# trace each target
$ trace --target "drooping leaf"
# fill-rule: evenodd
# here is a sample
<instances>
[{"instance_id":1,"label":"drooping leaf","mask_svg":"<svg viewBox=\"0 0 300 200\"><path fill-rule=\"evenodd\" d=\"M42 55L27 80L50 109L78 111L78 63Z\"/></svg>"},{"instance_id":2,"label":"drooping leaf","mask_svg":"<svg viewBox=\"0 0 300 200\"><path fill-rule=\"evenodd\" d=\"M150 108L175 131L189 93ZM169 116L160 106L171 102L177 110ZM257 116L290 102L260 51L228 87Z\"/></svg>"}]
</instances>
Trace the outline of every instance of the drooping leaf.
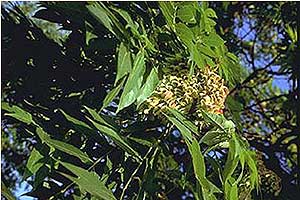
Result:
<instances>
[{"instance_id":1,"label":"drooping leaf","mask_svg":"<svg viewBox=\"0 0 300 200\"><path fill-rule=\"evenodd\" d=\"M160 1L159 2L159 7L163 14L169 27L172 28L174 25L173 20L175 13L175 9L173 3L174 2Z\"/></svg>"},{"instance_id":2,"label":"drooping leaf","mask_svg":"<svg viewBox=\"0 0 300 200\"><path fill-rule=\"evenodd\" d=\"M177 12L177 16L185 23L192 23L192 24L196 23L196 9L193 7L194 6L189 4L187 5L180 6Z\"/></svg>"},{"instance_id":3,"label":"drooping leaf","mask_svg":"<svg viewBox=\"0 0 300 200\"><path fill-rule=\"evenodd\" d=\"M88 9L96 18L98 20L111 32L115 34L116 34L113 29L113 23L109 16L108 15L103 7L97 3L93 3L93 4L87 6Z\"/></svg>"},{"instance_id":4,"label":"drooping leaf","mask_svg":"<svg viewBox=\"0 0 300 200\"><path fill-rule=\"evenodd\" d=\"M200 143L204 143L208 145L209 146L213 146L217 144L221 143L227 140L228 138L228 136L223 131L217 130L212 130L208 131L200 140Z\"/></svg>"},{"instance_id":5,"label":"drooping leaf","mask_svg":"<svg viewBox=\"0 0 300 200\"><path fill-rule=\"evenodd\" d=\"M90 24L86 21L85 20L86 34L86 45L89 45L90 41L91 40L98 37L98 36L93 33L93 28L91 24Z\"/></svg>"},{"instance_id":6,"label":"drooping leaf","mask_svg":"<svg viewBox=\"0 0 300 200\"><path fill-rule=\"evenodd\" d=\"M104 3L105 2L89 2L89 5L86 5L90 13L101 23L111 32L121 41L127 40L128 38L128 34L125 29L124 27L117 18L111 11Z\"/></svg>"},{"instance_id":7,"label":"drooping leaf","mask_svg":"<svg viewBox=\"0 0 300 200\"><path fill-rule=\"evenodd\" d=\"M159 82L158 73L158 72L157 68L153 67L150 73L147 78L145 83L141 89L137 98L137 104L138 106L142 103L152 94Z\"/></svg>"},{"instance_id":8,"label":"drooping leaf","mask_svg":"<svg viewBox=\"0 0 300 200\"><path fill-rule=\"evenodd\" d=\"M125 151L134 156L135 157L140 159L140 157L138 153L121 137L117 132L109 127L108 127L97 122L87 117L88 120L91 121L94 126L102 133L113 140L117 145Z\"/></svg>"},{"instance_id":9,"label":"drooping leaf","mask_svg":"<svg viewBox=\"0 0 300 200\"><path fill-rule=\"evenodd\" d=\"M94 120L101 124L111 128L115 130L115 131L119 131L120 129L119 127L113 119L107 117L107 116L99 114L94 110L86 106L83 106L88 112L92 117L93 119Z\"/></svg>"},{"instance_id":10,"label":"drooping leaf","mask_svg":"<svg viewBox=\"0 0 300 200\"><path fill-rule=\"evenodd\" d=\"M106 189L105 183L101 182L99 176L94 172L90 172L84 169L69 163L59 161L59 163L69 170L78 177L75 177L62 173L65 176L77 184L80 188L80 189L88 192L95 197L99 199L108 200L116 200L116 199L113 194L112 191L107 188Z\"/></svg>"},{"instance_id":11,"label":"drooping leaf","mask_svg":"<svg viewBox=\"0 0 300 200\"><path fill-rule=\"evenodd\" d=\"M117 70L117 73L114 85L116 86L119 80L121 79L129 73L131 73L130 72L132 68L132 64L130 52L127 48L123 42L122 42L119 47L118 50Z\"/></svg>"},{"instance_id":12,"label":"drooping leaf","mask_svg":"<svg viewBox=\"0 0 300 200\"><path fill-rule=\"evenodd\" d=\"M1 108L4 110L8 111L10 113L6 113L3 115L12 117L22 122L28 124L32 124L30 123L36 124L33 120L31 114L19 107L14 105L10 106L9 104L5 102L1 102Z\"/></svg>"},{"instance_id":13,"label":"drooping leaf","mask_svg":"<svg viewBox=\"0 0 300 200\"><path fill-rule=\"evenodd\" d=\"M218 47L222 45L224 45L225 41L216 33L211 33L207 36L204 36L203 39L204 43L208 46Z\"/></svg>"},{"instance_id":14,"label":"drooping leaf","mask_svg":"<svg viewBox=\"0 0 300 200\"><path fill-rule=\"evenodd\" d=\"M65 117L69 122L71 122L74 128L82 133L86 133L85 134L89 133L90 134L95 132L93 130L90 126L83 122L69 115L62 110L60 108L59 110Z\"/></svg>"},{"instance_id":15,"label":"drooping leaf","mask_svg":"<svg viewBox=\"0 0 300 200\"><path fill-rule=\"evenodd\" d=\"M202 188L202 191L208 191L209 193L220 192L215 190L217 188L213 183L209 182L205 175L206 173L206 168L204 160L204 157L201 152L200 146L198 142L192 135L191 131L187 128L179 121L175 118L167 115L167 118L178 128L182 135L188 147L188 149L192 158L192 160L195 176L197 180ZM207 199L208 195L206 193L202 192L202 196ZM215 198L213 194L208 198Z\"/></svg>"},{"instance_id":16,"label":"drooping leaf","mask_svg":"<svg viewBox=\"0 0 300 200\"><path fill-rule=\"evenodd\" d=\"M182 123L192 131L193 133L198 134L198 130L197 126L183 116L180 112L175 109L169 109L170 113L171 113Z\"/></svg>"},{"instance_id":17,"label":"drooping leaf","mask_svg":"<svg viewBox=\"0 0 300 200\"><path fill-rule=\"evenodd\" d=\"M24 175L23 174L24 179L25 179L32 175L36 174L36 173L43 165L45 163L41 162L41 160L43 157L34 147L30 154L29 158L26 165L26 169Z\"/></svg>"},{"instance_id":18,"label":"drooping leaf","mask_svg":"<svg viewBox=\"0 0 300 200\"><path fill-rule=\"evenodd\" d=\"M195 40L194 34L193 33L186 25L182 23L179 23L175 25L175 28L177 36L178 36L187 47L190 51L191 50L193 45L194 45L193 40Z\"/></svg>"},{"instance_id":19,"label":"drooping leaf","mask_svg":"<svg viewBox=\"0 0 300 200\"><path fill-rule=\"evenodd\" d=\"M119 105L118 106L117 113L121 110L135 102L135 101L138 96L139 91L141 87L143 79L143 76L145 72L144 50L141 50L136 56L134 60L134 65L132 70L125 85L124 90L121 96Z\"/></svg>"},{"instance_id":20,"label":"drooping leaf","mask_svg":"<svg viewBox=\"0 0 300 200\"><path fill-rule=\"evenodd\" d=\"M208 9L204 9L206 10L204 11L206 15L207 16L213 18L218 18L215 12L212 8L206 8Z\"/></svg>"},{"instance_id":21,"label":"drooping leaf","mask_svg":"<svg viewBox=\"0 0 300 200\"><path fill-rule=\"evenodd\" d=\"M103 101L103 105L101 109L102 110L108 106L119 93L123 86L126 79L125 80L125 76L122 81L114 88L108 93Z\"/></svg>"},{"instance_id":22,"label":"drooping leaf","mask_svg":"<svg viewBox=\"0 0 300 200\"><path fill-rule=\"evenodd\" d=\"M168 120L170 121L179 129L185 140L191 143L193 139L193 137L191 131L180 122L174 117L169 116L167 115Z\"/></svg>"},{"instance_id":23,"label":"drooping leaf","mask_svg":"<svg viewBox=\"0 0 300 200\"><path fill-rule=\"evenodd\" d=\"M47 133L46 134L42 128L37 128L37 133L43 142L44 142L49 146L53 147L53 148L61 151L74 156L78 158L83 162L92 162L92 161L88 156L87 154L81 151L81 150L74 146L64 142L58 140L52 139L50 137Z\"/></svg>"}]
</instances>

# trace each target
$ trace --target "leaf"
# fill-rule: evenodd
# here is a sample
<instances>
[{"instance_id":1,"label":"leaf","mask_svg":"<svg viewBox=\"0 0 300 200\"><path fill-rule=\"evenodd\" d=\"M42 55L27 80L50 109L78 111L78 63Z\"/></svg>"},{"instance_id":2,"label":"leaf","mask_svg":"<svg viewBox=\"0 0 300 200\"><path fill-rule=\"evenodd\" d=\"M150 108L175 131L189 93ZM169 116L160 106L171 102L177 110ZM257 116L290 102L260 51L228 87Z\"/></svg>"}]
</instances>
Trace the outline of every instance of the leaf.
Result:
<instances>
[{"instance_id":1,"label":"leaf","mask_svg":"<svg viewBox=\"0 0 300 200\"><path fill-rule=\"evenodd\" d=\"M228 57L234 62L238 63L240 61L238 59L233 53L227 52L226 55Z\"/></svg>"},{"instance_id":2,"label":"leaf","mask_svg":"<svg viewBox=\"0 0 300 200\"><path fill-rule=\"evenodd\" d=\"M86 5L90 13L100 22L111 32L121 41L123 41L126 39L128 39L128 34L123 26L114 14L107 8L103 2L89 2L90 5Z\"/></svg>"},{"instance_id":3,"label":"leaf","mask_svg":"<svg viewBox=\"0 0 300 200\"><path fill-rule=\"evenodd\" d=\"M197 46L200 52L212 58L216 58L217 57L214 51L213 50L212 51L210 47L203 45L202 46L201 44Z\"/></svg>"},{"instance_id":4,"label":"leaf","mask_svg":"<svg viewBox=\"0 0 300 200\"><path fill-rule=\"evenodd\" d=\"M195 38L193 33L186 25L182 23L179 23L175 25L175 28L177 36L180 38L187 47L190 51L191 50L193 45L194 45L193 41Z\"/></svg>"},{"instance_id":5,"label":"leaf","mask_svg":"<svg viewBox=\"0 0 300 200\"><path fill-rule=\"evenodd\" d=\"M114 85L115 87L120 79L121 79L129 73L130 73L132 66L130 51L127 48L123 42L122 42L119 47L118 52L117 70L117 73Z\"/></svg>"},{"instance_id":6,"label":"leaf","mask_svg":"<svg viewBox=\"0 0 300 200\"><path fill-rule=\"evenodd\" d=\"M173 2L161 1L157 2L159 3L159 7L163 14L169 27L172 28L174 26L173 21L174 16L175 12L175 8L174 7Z\"/></svg>"},{"instance_id":7,"label":"leaf","mask_svg":"<svg viewBox=\"0 0 300 200\"><path fill-rule=\"evenodd\" d=\"M59 161L59 163L69 170L78 177L76 178L71 176L63 173L62 174L77 184L80 188L80 189L88 192L95 197L106 200L116 200L116 199L113 194L112 191L106 188L105 183L101 182L99 176L94 172L90 172L86 170L71 164L65 162Z\"/></svg>"},{"instance_id":8,"label":"leaf","mask_svg":"<svg viewBox=\"0 0 300 200\"><path fill-rule=\"evenodd\" d=\"M191 5L183 5L185 6L180 6L177 12L177 15L180 19L181 20L185 23L196 23L196 12L195 8Z\"/></svg>"},{"instance_id":9,"label":"leaf","mask_svg":"<svg viewBox=\"0 0 300 200\"><path fill-rule=\"evenodd\" d=\"M198 49L196 44L194 43L195 37L192 31L186 25L182 23L178 23L175 27L176 33L177 35L180 39L185 45L188 49L191 59L197 64L199 68L203 68L205 67L205 63L203 55L201 55Z\"/></svg>"},{"instance_id":10,"label":"leaf","mask_svg":"<svg viewBox=\"0 0 300 200\"><path fill-rule=\"evenodd\" d=\"M153 146L153 143L144 139L137 138L133 137L129 137L127 138L142 145L150 147Z\"/></svg>"},{"instance_id":11,"label":"leaf","mask_svg":"<svg viewBox=\"0 0 300 200\"><path fill-rule=\"evenodd\" d=\"M43 142L44 142L49 146L66 153L74 156L78 158L84 163L91 162L93 161L88 157L88 155L76 147L67 143L57 140L51 139L50 136L45 133L42 128L37 128L37 133Z\"/></svg>"},{"instance_id":12,"label":"leaf","mask_svg":"<svg viewBox=\"0 0 300 200\"><path fill-rule=\"evenodd\" d=\"M212 18L218 18L215 12L212 8L206 8L208 9L204 9L206 10L204 11L206 16Z\"/></svg>"},{"instance_id":13,"label":"leaf","mask_svg":"<svg viewBox=\"0 0 300 200\"><path fill-rule=\"evenodd\" d=\"M14 200L16 199L13 195L12 193L6 186L3 182L2 180L1 183L1 195L2 195L6 198L8 199L6 200Z\"/></svg>"},{"instance_id":14,"label":"leaf","mask_svg":"<svg viewBox=\"0 0 300 200\"><path fill-rule=\"evenodd\" d=\"M204 118L207 122L215 124L215 125L221 129L221 130L226 131L226 130L224 126L224 122L226 121L225 117L222 115L215 114L209 113L203 110L202 109L202 114Z\"/></svg>"},{"instance_id":15,"label":"leaf","mask_svg":"<svg viewBox=\"0 0 300 200\"><path fill-rule=\"evenodd\" d=\"M93 27L86 21L85 20L86 34L86 45L89 45L89 41L93 39L99 37L93 33Z\"/></svg>"},{"instance_id":16,"label":"leaf","mask_svg":"<svg viewBox=\"0 0 300 200\"><path fill-rule=\"evenodd\" d=\"M228 138L228 137L223 131L217 130L212 130L208 131L200 140L200 143L204 143L208 145L209 146L213 146L223 142L227 140Z\"/></svg>"},{"instance_id":17,"label":"leaf","mask_svg":"<svg viewBox=\"0 0 300 200\"><path fill-rule=\"evenodd\" d=\"M107 14L107 13L104 8L97 3L93 3L92 5L88 5L87 8L95 18L103 24L108 30L116 35L116 34L113 29L113 24L110 18Z\"/></svg>"},{"instance_id":18,"label":"leaf","mask_svg":"<svg viewBox=\"0 0 300 200\"><path fill-rule=\"evenodd\" d=\"M94 126L102 133L113 140L117 145L125 151L134 156L135 157L140 159L140 157L136 151L128 144L125 141L118 133L109 127L106 126L98 123L87 117L88 120L91 121Z\"/></svg>"},{"instance_id":19,"label":"leaf","mask_svg":"<svg viewBox=\"0 0 300 200\"><path fill-rule=\"evenodd\" d=\"M186 142L190 142L191 143L193 139L193 137L191 131L180 122L174 117L173 117L166 115L169 121L171 121L180 131L186 141Z\"/></svg>"},{"instance_id":20,"label":"leaf","mask_svg":"<svg viewBox=\"0 0 300 200\"><path fill-rule=\"evenodd\" d=\"M86 106L83 107L89 112L89 113L93 118L95 120L101 124L102 124L111 128L115 130L115 131L119 131L120 130L119 126L115 123L115 121L110 118L105 117L107 116L101 115L101 116L94 110Z\"/></svg>"},{"instance_id":21,"label":"leaf","mask_svg":"<svg viewBox=\"0 0 300 200\"><path fill-rule=\"evenodd\" d=\"M140 105L152 94L159 82L158 73L158 71L156 67L153 67L145 83L141 89L137 98L137 103L138 107Z\"/></svg>"},{"instance_id":22,"label":"leaf","mask_svg":"<svg viewBox=\"0 0 300 200\"><path fill-rule=\"evenodd\" d=\"M11 113L6 113L3 115L8 116L9 116L14 118L24 123L28 124L28 125L32 123L36 125L37 124L33 121L32 116L31 114L19 107L14 105L12 106L5 102L1 102L1 107L2 109L7 111Z\"/></svg>"},{"instance_id":23,"label":"leaf","mask_svg":"<svg viewBox=\"0 0 300 200\"><path fill-rule=\"evenodd\" d=\"M175 118L170 116L166 115L169 120L178 128L182 135L188 147L188 149L192 158L192 160L195 176L199 183L202 187L204 190L208 190L210 194L211 192L216 192L216 186L214 186L214 184L209 182L207 178L205 177L206 169L203 155L202 155L198 141L192 136L192 134L188 128L187 128L180 122ZM203 197L208 195L202 193ZM213 194L210 198L215 198Z\"/></svg>"},{"instance_id":24,"label":"leaf","mask_svg":"<svg viewBox=\"0 0 300 200\"><path fill-rule=\"evenodd\" d=\"M205 36L202 38L205 44L209 46L216 47L218 47L224 45L225 41L217 34L215 33L211 33L207 36Z\"/></svg>"},{"instance_id":25,"label":"leaf","mask_svg":"<svg viewBox=\"0 0 300 200\"><path fill-rule=\"evenodd\" d=\"M117 113L121 110L135 102L142 84L143 78L143 76L145 72L144 50L141 50L136 56L134 60L134 66L131 72L125 85L124 90L121 96L119 105L118 106Z\"/></svg>"},{"instance_id":26,"label":"leaf","mask_svg":"<svg viewBox=\"0 0 300 200\"><path fill-rule=\"evenodd\" d=\"M65 116L65 118L73 124L74 128L83 133L94 133L94 132L90 126L83 122L69 115L62 110L61 109L57 109Z\"/></svg>"},{"instance_id":27,"label":"leaf","mask_svg":"<svg viewBox=\"0 0 300 200\"><path fill-rule=\"evenodd\" d=\"M24 179L25 179L32 175L36 174L36 172L45 164L42 162L40 162L43 157L34 147L30 154L30 158L29 156L26 166L26 169L24 175L23 174Z\"/></svg>"},{"instance_id":28,"label":"leaf","mask_svg":"<svg viewBox=\"0 0 300 200\"><path fill-rule=\"evenodd\" d=\"M124 77L121 82L120 84L119 82L119 85L110 91L109 92L106 96L104 100L103 101L103 105L101 109L102 110L108 106L119 93L123 86L126 79Z\"/></svg>"},{"instance_id":29,"label":"leaf","mask_svg":"<svg viewBox=\"0 0 300 200\"><path fill-rule=\"evenodd\" d=\"M118 13L127 23L126 28L128 27L132 29L131 30L134 36L138 36L139 37L141 36L139 32L138 31L138 25L134 23L134 22L129 14L124 10L113 7L111 8Z\"/></svg>"},{"instance_id":30,"label":"leaf","mask_svg":"<svg viewBox=\"0 0 300 200\"><path fill-rule=\"evenodd\" d=\"M196 125L195 125L190 121L183 116L180 112L175 109L169 109L170 113L174 115L178 120L191 130L193 133L198 134L198 129Z\"/></svg>"}]
</instances>

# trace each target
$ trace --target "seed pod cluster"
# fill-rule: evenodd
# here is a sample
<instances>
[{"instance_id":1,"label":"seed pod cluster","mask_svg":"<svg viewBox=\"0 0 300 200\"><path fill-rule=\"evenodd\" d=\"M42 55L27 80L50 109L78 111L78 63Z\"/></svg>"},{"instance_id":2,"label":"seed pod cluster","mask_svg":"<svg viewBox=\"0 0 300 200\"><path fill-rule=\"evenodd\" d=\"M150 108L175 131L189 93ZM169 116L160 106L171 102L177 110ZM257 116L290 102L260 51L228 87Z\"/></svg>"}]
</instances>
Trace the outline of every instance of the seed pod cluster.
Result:
<instances>
[{"instance_id":1,"label":"seed pod cluster","mask_svg":"<svg viewBox=\"0 0 300 200\"><path fill-rule=\"evenodd\" d=\"M177 110L193 119L196 123L203 121L201 111L203 109L209 112L218 114L222 113L224 106L225 99L228 93L228 88L224 84L224 80L217 74L215 70L212 70L208 67L203 70L197 69L193 75L189 75L188 69L177 67L173 67L169 72L164 74L160 83L154 92L143 104L141 114L149 115L153 115L159 118L164 118L162 113L166 111L168 107L177 109Z\"/></svg>"}]
</instances>

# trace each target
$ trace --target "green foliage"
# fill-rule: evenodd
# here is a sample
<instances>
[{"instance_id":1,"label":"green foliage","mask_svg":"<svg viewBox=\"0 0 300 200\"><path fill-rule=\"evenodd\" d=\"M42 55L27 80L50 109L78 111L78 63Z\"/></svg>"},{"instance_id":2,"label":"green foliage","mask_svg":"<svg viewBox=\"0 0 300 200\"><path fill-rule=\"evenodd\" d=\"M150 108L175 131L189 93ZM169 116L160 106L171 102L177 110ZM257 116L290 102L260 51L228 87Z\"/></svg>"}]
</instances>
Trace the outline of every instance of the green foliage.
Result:
<instances>
[{"instance_id":1,"label":"green foliage","mask_svg":"<svg viewBox=\"0 0 300 200\"><path fill-rule=\"evenodd\" d=\"M59 163L69 170L78 177L76 178L66 174L62 174L77 184L78 184L82 192L86 191L93 195L96 198L106 200L112 200L116 199L113 194L109 189L107 189L104 183L100 181L98 175L94 172L90 172L86 170L71 164L65 162L59 161Z\"/></svg>"},{"instance_id":2,"label":"green foliage","mask_svg":"<svg viewBox=\"0 0 300 200\"><path fill-rule=\"evenodd\" d=\"M238 199L240 192L239 183L250 176L250 191L258 186L258 175L253 152L246 141L238 134L234 123L221 114L212 114L203 110L202 114L207 130L197 127L191 118L171 108L160 120L138 114L143 104L153 93L165 72L167 67L185 68L191 75L196 67L202 70L208 67L213 70L217 70L231 88L240 81L242 73L236 56L228 51L225 45L225 41L215 30L217 16L214 10L205 3L189 2L160 2L152 8L147 7L145 16L136 11L141 9L139 3L118 4L103 2L89 2L71 8L78 12L78 16L69 15L74 21L81 19L79 33L85 36L77 58L71 50L66 54L74 56L71 63L81 59L80 67L86 69L81 64L88 62L98 70L97 53L91 55L91 46L104 35L118 45L109 47L117 59L110 61L105 73L109 74L116 70L115 80L105 82L105 86L111 89L105 97L86 100L91 86L75 95L75 91L64 91L58 87L49 89L62 93L52 100L57 103L49 109L45 109L37 103L32 103L30 108L23 108L3 103L4 116L8 116L26 124L28 130L36 130L37 136L27 163L25 177L32 176L34 189L33 196L50 183L52 179L62 183L63 187L51 188L55 191L43 198L65 198L66 195L91 199L155 199L166 196L174 190L179 191L179 196L185 192L191 192L196 199ZM172 152L172 145L185 150L186 159L180 162ZM68 8L67 4L56 3L46 4L47 9ZM212 158L211 154L220 151L227 155ZM177 129L181 135L176 138L173 133ZM67 104L75 104L67 110ZM49 173L39 173L42 169ZM184 166L185 170L181 170L179 166ZM70 81L75 78L71 74ZM77 26L72 32L78 31ZM67 180L56 174L63 175ZM49 121L44 118L49 115ZM84 107L84 112L79 111ZM72 98L77 100L65 100Z\"/></svg>"}]
</instances>

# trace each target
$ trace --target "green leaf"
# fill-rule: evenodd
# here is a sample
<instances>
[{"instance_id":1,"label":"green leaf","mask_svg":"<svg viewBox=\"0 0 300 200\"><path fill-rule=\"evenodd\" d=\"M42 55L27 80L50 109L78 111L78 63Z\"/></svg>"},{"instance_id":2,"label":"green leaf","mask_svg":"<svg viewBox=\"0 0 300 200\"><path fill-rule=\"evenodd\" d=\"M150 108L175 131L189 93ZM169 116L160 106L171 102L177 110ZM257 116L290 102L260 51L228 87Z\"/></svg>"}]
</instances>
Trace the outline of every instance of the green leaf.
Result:
<instances>
[{"instance_id":1,"label":"green leaf","mask_svg":"<svg viewBox=\"0 0 300 200\"><path fill-rule=\"evenodd\" d=\"M195 176L201 186L204 190L208 190L210 194L211 193L217 192L216 189L217 188L213 183L209 182L207 178L205 177L206 169L204 159L204 157L201 152L200 146L198 142L192 135L191 131L187 128L179 121L176 118L166 115L169 120L178 128L182 135L187 145L192 158L192 160ZM202 193L203 197L207 196L207 194L206 193ZM215 198L213 194L208 198Z\"/></svg>"},{"instance_id":2,"label":"green leaf","mask_svg":"<svg viewBox=\"0 0 300 200\"><path fill-rule=\"evenodd\" d=\"M179 23L175 25L175 28L177 36L178 36L187 47L190 51L193 47L192 46L194 45L193 40L195 40L194 34L193 34L192 30L189 29L186 25L182 23Z\"/></svg>"},{"instance_id":3,"label":"green leaf","mask_svg":"<svg viewBox=\"0 0 300 200\"><path fill-rule=\"evenodd\" d=\"M227 140L228 140L228 136L222 131L218 130L212 130L208 131L200 140L200 143L204 143L208 145L209 146L213 146L223 142Z\"/></svg>"},{"instance_id":4,"label":"green leaf","mask_svg":"<svg viewBox=\"0 0 300 200\"><path fill-rule=\"evenodd\" d=\"M212 58L216 58L217 57L215 53L210 47L203 45L202 46L201 44L197 46L200 52Z\"/></svg>"},{"instance_id":5,"label":"green leaf","mask_svg":"<svg viewBox=\"0 0 300 200\"><path fill-rule=\"evenodd\" d=\"M170 121L178 128L186 142L187 142L191 143L193 139L193 137L191 131L181 123L174 117L173 117L166 115L169 121Z\"/></svg>"},{"instance_id":6,"label":"green leaf","mask_svg":"<svg viewBox=\"0 0 300 200\"><path fill-rule=\"evenodd\" d=\"M132 66L131 56L130 52L127 48L124 43L121 43L118 50L118 54L117 69L117 73L114 85L116 86L119 80L121 79L129 73L130 73Z\"/></svg>"},{"instance_id":7,"label":"green leaf","mask_svg":"<svg viewBox=\"0 0 300 200\"><path fill-rule=\"evenodd\" d=\"M198 49L196 44L194 43L195 37L191 29L189 29L186 25L182 23L178 23L175 27L176 33L180 39L185 45L188 49L191 59L197 64L199 68L204 68L205 66L205 61L203 55L201 55Z\"/></svg>"},{"instance_id":8,"label":"green leaf","mask_svg":"<svg viewBox=\"0 0 300 200\"><path fill-rule=\"evenodd\" d=\"M37 133L43 142L44 142L49 146L66 153L74 156L78 158L83 162L87 163L88 162L92 162L92 161L88 156L88 155L76 147L67 143L57 140L51 139L49 135L48 134L44 132L42 128L37 128Z\"/></svg>"},{"instance_id":9,"label":"green leaf","mask_svg":"<svg viewBox=\"0 0 300 200\"><path fill-rule=\"evenodd\" d=\"M156 67L153 67L150 73L147 78L147 79L145 83L141 89L137 98L137 103L138 107L140 105L152 94L159 82L158 71Z\"/></svg>"},{"instance_id":10,"label":"green leaf","mask_svg":"<svg viewBox=\"0 0 300 200\"><path fill-rule=\"evenodd\" d=\"M5 102L1 102L1 105L2 109L7 111L10 113L6 113L3 115L12 117L20 121L29 125L30 123L36 124L33 120L31 114L19 107L14 105L12 106Z\"/></svg>"},{"instance_id":11,"label":"green leaf","mask_svg":"<svg viewBox=\"0 0 300 200\"><path fill-rule=\"evenodd\" d=\"M208 9L204 9L206 10L204 11L206 16L212 18L218 18L214 10L210 8L206 8Z\"/></svg>"},{"instance_id":12,"label":"green leaf","mask_svg":"<svg viewBox=\"0 0 300 200\"><path fill-rule=\"evenodd\" d=\"M88 9L95 18L99 21L111 32L115 34L116 34L113 29L113 23L107 13L105 9L97 3L93 3L93 4L87 6Z\"/></svg>"},{"instance_id":13,"label":"green leaf","mask_svg":"<svg viewBox=\"0 0 300 200\"><path fill-rule=\"evenodd\" d=\"M103 105L101 109L102 110L108 106L119 93L123 86L126 79L124 77L121 82L118 86L114 88L108 93L103 101Z\"/></svg>"},{"instance_id":14,"label":"green leaf","mask_svg":"<svg viewBox=\"0 0 300 200\"><path fill-rule=\"evenodd\" d=\"M179 18L181 20L185 23L196 23L196 10L193 5L183 5L185 6L180 6L178 10L177 11L177 15Z\"/></svg>"},{"instance_id":15,"label":"green leaf","mask_svg":"<svg viewBox=\"0 0 300 200\"><path fill-rule=\"evenodd\" d=\"M118 106L117 113L121 110L135 102L141 87L143 79L143 76L145 72L144 50L141 50L136 56L134 60L134 66L131 72L125 85L124 90L121 96L119 105Z\"/></svg>"},{"instance_id":16,"label":"green leaf","mask_svg":"<svg viewBox=\"0 0 300 200\"><path fill-rule=\"evenodd\" d=\"M93 27L86 21L85 20L86 34L86 45L89 45L89 41L93 39L99 37L93 33Z\"/></svg>"},{"instance_id":17,"label":"green leaf","mask_svg":"<svg viewBox=\"0 0 300 200\"><path fill-rule=\"evenodd\" d=\"M128 34L125 29L124 27L118 19L103 2L89 2L89 5L86 5L90 13L101 23L111 32L121 41L127 40L128 38Z\"/></svg>"},{"instance_id":18,"label":"green leaf","mask_svg":"<svg viewBox=\"0 0 300 200\"><path fill-rule=\"evenodd\" d=\"M175 116L178 120L191 130L193 133L198 134L198 130L197 126L183 116L180 112L175 109L171 109L171 107L169 110L171 114Z\"/></svg>"},{"instance_id":19,"label":"green leaf","mask_svg":"<svg viewBox=\"0 0 300 200\"><path fill-rule=\"evenodd\" d=\"M1 183L1 195L2 195L8 200L14 200L16 199L13 195L12 193L6 186L3 182L2 180Z\"/></svg>"},{"instance_id":20,"label":"green leaf","mask_svg":"<svg viewBox=\"0 0 300 200\"><path fill-rule=\"evenodd\" d=\"M102 133L113 140L117 145L125 151L134 156L135 157L140 159L140 157L138 153L128 144L127 143L117 132L109 127L106 126L98 123L91 119L87 117L88 120L91 121L94 126Z\"/></svg>"},{"instance_id":21,"label":"green leaf","mask_svg":"<svg viewBox=\"0 0 300 200\"><path fill-rule=\"evenodd\" d=\"M153 146L153 143L144 139L137 138L133 137L128 137L128 139L138 143L142 145L150 147Z\"/></svg>"},{"instance_id":22,"label":"green leaf","mask_svg":"<svg viewBox=\"0 0 300 200\"><path fill-rule=\"evenodd\" d=\"M220 47L218 46L224 45L225 41L217 34L215 33L211 33L207 36L205 36L202 38L205 44L209 46L216 47Z\"/></svg>"},{"instance_id":23,"label":"green leaf","mask_svg":"<svg viewBox=\"0 0 300 200\"><path fill-rule=\"evenodd\" d=\"M175 12L175 8L174 7L173 2L161 1L157 2L159 3L159 7L163 14L169 27L172 28L174 25L173 21Z\"/></svg>"},{"instance_id":24,"label":"green leaf","mask_svg":"<svg viewBox=\"0 0 300 200\"><path fill-rule=\"evenodd\" d=\"M111 8L118 13L121 17L123 17L127 23L126 28L128 27L132 29L131 30L134 36L138 36L139 37L141 36L138 30L138 25L134 23L134 22L129 14L124 10L113 7Z\"/></svg>"},{"instance_id":25,"label":"green leaf","mask_svg":"<svg viewBox=\"0 0 300 200\"><path fill-rule=\"evenodd\" d=\"M61 109L57 109L65 116L65 118L73 124L74 128L82 133L94 133L93 129L88 125L85 123L69 115L62 110Z\"/></svg>"},{"instance_id":26,"label":"green leaf","mask_svg":"<svg viewBox=\"0 0 300 200\"><path fill-rule=\"evenodd\" d=\"M117 125L113 119L106 117L108 116L102 115L100 116L96 111L86 106L83 107L88 111L91 116L92 116L93 120L95 120L101 124L109 127L115 130L115 131L119 131L120 129L118 125Z\"/></svg>"},{"instance_id":27,"label":"green leaf","mask_svg":"<svg viewBox=\"0 0 300 200\"><path fill-rule=\"evenodd\" d=\"M225 129L224 124L226 120L224 116L222 115L215 114L209 113L203 110L202 109L202 114L204 118L207 122L215 124L217 127L224 131L226 131L226 127Z\"/></svg>"},{"instance_id":28,"label":"green leaf","mask_svg":"<svg viewBox=\"0 0 300 200\"><path fill-rule=\"evenodd\" d=\"M100 199L107 200L116 200L116 199L113 194L112 191L106 188L105 183L101 182L99 176L94 172L90 172L84 169L74 165L65 162L59 161L59 163L69 170L78 177L76 178L71 176L63 173L62 174L77 184L80 188L80 189L88 192L95 197Z\"/></svg>"},{"instance_id":29,"label":"green leaf","mask_svg":"<svg viewBox=\"0 0 300 200\"><path fill-rule=\"evenodd\" d=\"M24 179L25 179L32 175L36 174L36 173L43 165L45 163L41 162L41 160L43 157L34 147L30 154L30 156L28 160L26 165L26 169L24 175L23 174Z\"/></svg>"}]
</instances>

